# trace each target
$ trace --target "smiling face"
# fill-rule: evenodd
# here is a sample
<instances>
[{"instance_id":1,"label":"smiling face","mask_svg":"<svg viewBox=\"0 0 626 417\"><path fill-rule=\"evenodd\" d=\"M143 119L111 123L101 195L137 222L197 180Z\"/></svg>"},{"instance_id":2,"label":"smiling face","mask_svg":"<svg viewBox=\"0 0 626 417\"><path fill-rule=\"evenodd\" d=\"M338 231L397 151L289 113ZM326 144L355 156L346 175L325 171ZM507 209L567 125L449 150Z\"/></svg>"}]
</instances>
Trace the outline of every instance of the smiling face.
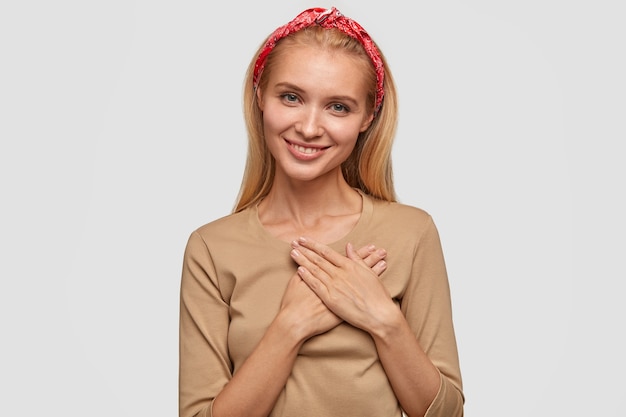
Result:
<instances>
[{"instance_id":1,"label":"smiling face","mask_svg":"<svg viewBox=\"0 0 626 417\"><path fill-rule=\"evenodd\" d=\"M257 90L259 107L263 113L264 136L267 146L276 162L276 178L283 176L291 180L309 181L341 175L341 165L348 157L354 148L360 132L367 129L373 118L371 110L367 105L367 81L361 69L363 64L355 57L341 52L333 52L312 46L292 48L278 59L264 87Z\"/></svg>"}]
</instances>

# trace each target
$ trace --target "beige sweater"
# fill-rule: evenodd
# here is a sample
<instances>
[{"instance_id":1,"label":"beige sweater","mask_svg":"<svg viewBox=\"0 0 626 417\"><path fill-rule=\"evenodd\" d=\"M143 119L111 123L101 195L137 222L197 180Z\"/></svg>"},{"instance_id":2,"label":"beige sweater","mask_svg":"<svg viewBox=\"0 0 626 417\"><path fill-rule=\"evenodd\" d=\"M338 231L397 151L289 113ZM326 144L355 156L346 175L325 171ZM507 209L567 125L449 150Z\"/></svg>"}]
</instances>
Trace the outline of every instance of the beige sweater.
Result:
<instances>
[{"instance_id":1,"label":"beige sweater","mask_svg":"<svg viewBox=\"0 0 626 417\"><path fill-rule=\"evenodd\" d=\"M297 267L290 257L290 245L273 237L261 226L256 208L250 208L202 226L191 234L185 251L181 284L179 397L180 417L211 416L212 401L250 354L277 313L287 283ZM362 215L353 230L341 240L329 245L344 255L346 242L352 242L356 248L372 243L387 250L388 269L380 276L382 281L401 309L420 344L442 374L440 391L428 410L427 417L457 417L463 414L462 384L451 312L449 285L438 233L430 215L417 208L397 203L388 203L364 196ZM367 333L344 323L324 334L309 339L302 347L291 374L271 413L271 417L400 417L401 410L378 358L374 343Z\"/></svg>"}]
</instances>

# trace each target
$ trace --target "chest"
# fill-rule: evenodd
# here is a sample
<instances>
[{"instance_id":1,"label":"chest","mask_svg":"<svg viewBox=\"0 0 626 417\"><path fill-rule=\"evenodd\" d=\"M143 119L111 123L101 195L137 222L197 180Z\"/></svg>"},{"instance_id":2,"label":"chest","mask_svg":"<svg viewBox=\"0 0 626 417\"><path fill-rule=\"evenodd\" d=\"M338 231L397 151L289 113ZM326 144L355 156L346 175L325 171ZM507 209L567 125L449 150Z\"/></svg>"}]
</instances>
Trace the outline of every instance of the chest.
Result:
<instances>
[{"instance_id":1,"label":"chest","mask_svg":"<svg viewBox=\"0 0 626 417\"><path fill-rule=\"evenodd\" d=\"M249 248L240 262L218 269L220 286L224 300L228 302L230 309L230 318L228 338L229 353L236 369L250 355L279 311L287 283L296 272L297 266L290 257L287 245L284 250L278 251L263 247ZM376 357L375 348L367 334L346 324L342 324L326 334L308 341L302 350L311 356L346 355L369 357ZM386 242L388 249L388 268L381 277L382 282L396 301L401 297L411 275L411 253L400 246Z\"/></svg>"}]
</instances>

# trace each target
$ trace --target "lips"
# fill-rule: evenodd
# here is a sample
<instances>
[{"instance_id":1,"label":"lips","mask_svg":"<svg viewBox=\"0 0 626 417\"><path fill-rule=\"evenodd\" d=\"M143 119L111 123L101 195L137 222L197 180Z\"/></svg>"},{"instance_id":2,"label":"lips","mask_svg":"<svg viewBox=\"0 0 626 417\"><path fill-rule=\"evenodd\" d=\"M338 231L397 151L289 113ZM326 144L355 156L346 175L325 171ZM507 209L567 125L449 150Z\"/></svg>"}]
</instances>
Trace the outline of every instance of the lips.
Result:
<instances>
[{"instance_id":1,"label":"lips","mask_svg":"<svg viewBox=\"0 0 626 417\"><path fill-rule=\"evenodd\" d=\"M322 155L326 149L330 147L314 146L305 146L287 141L288 148L293 155L297 158L301 160L309 160L314 159Z\"/></svg>"}]
</instances>

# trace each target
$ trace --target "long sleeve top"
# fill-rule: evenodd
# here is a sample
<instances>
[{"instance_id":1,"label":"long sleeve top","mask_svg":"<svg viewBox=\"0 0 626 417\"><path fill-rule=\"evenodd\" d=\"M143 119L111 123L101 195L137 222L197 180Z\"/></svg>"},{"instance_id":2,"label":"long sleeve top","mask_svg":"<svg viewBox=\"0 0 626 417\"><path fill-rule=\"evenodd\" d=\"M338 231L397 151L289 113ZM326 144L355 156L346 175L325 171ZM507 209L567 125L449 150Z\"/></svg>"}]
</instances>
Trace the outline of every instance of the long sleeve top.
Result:
<instances>
[{"instance_id":1,"label":"long sleeve top","mask_svg":"<svg viewBox=\"0 0 626 417\"><path fill-rule=\"evenodd\" d=\"M274 237L260 223L256 206L227 216L200 227L191 233L184 254L180 294L179 405L180 417L210 417L213 400L251 353L278 312L287 283L297 268L290 256L291 245ZM387 250L387 268L380 278L406 318L419 343L442 375L439 392L427 411L426 417L462 417L464 399L457 347L453 324L449 283L438 231L430 215L421 209L406 205L381 201L363 194L363 207L360 219L348 235L328 246L345 255L345 243L352 242L356 248L372 243ZM311 338L302 345L290 375L271 413L270 417L351 417L401 417L402 411L379 360L373 340L367 333L344 322L326 333Z\"/></svg>"}]
</instances>

